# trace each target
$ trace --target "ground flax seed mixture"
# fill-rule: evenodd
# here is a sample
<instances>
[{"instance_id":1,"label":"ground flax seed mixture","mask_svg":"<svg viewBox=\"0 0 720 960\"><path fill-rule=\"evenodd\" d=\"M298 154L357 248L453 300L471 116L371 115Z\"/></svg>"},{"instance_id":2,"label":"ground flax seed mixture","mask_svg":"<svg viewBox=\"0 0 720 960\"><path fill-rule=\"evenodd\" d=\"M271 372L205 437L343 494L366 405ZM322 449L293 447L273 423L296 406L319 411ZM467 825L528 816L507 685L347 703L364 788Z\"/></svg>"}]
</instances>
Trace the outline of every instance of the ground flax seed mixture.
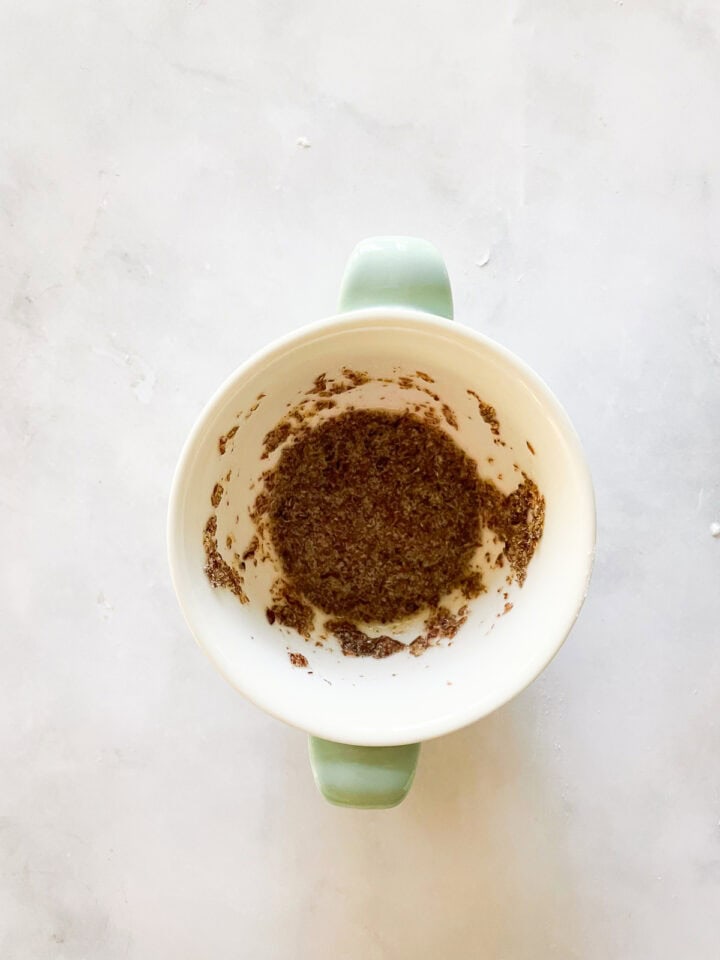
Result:
<instances>
[{"instance_id":1,"label":"ground flax seed mixture","mask_svg":"<svg viewBox=\"0 0 720 960\"><path fill-rule=\"evenodd\" d=\"M320 424L283 451L275 470L268 510L270 534L286 577L307 600L330 615L363 622L391 622L437 604L443 595L453 590L467 574L470 562L479 543L481 506L476 465L446 433L411 414L396 414L375 409L344 412Z\"/></svg>"},{"instance_id":2,"label":"ground flax seed mixture","mask_svg":"<svg viewBox=\"0 0 720 960\"><path fill-rule=\"evenodd\" d=\"M494 563L509 566L509 578L522 584L544 526L544 500L536 485L524 474L519 487L506 497L493 483L479 476L477 464L440 425L439 417L429 405L415 405L412 412L349 409L312 425L312 416L335 405L331 398L370 381L366 374L343 369L344 381L337 383L320 374L307 394L265 438L263 459L283 445L276 464L262 475L262 485L250 512L261 539L268 538L280 568L266 612L268 622L282 624L309 638L319 611L325 631L336 638L344 655L384 658L406 647L391 635L368 636L363 625L394 624L419 613L425 616L423 631L407 648L416 657L441 637L454 637L468 616L467 603L454 612L444 602L450 594L470 600L485 590L481 572L472 565L485 527L490 529L499 543ZM246 560L256 558L257 536L234 570L219 554L216 537L217 519L213 513L205 528L206 573L214 586L227 587L246 603L242 574ZM500 427L494 410L472 393L496 440ZM457 429L455 413L445 404L441 409L448 426ZM224 490L219 483L211 493L211 505L217 507ZM235 430L219 439L221 454ZM418 370L417 377L429 384L433 379Z\"/></svg>"}]
</instances>

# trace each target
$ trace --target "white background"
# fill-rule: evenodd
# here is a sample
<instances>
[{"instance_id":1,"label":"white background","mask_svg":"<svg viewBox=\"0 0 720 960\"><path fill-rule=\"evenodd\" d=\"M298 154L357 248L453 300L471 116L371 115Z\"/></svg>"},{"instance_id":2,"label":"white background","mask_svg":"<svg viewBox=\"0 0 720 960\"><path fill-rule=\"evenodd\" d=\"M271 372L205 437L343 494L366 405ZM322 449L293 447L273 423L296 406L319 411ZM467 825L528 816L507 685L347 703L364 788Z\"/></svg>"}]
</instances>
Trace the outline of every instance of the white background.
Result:
<instances>
[{"instance_id":1,"label":"white background","mask_svg":"<svg viewBox=\"0 0 720 960\"><path fill-rule=\"evenodd\" d=\"M720 946L720 543L708 531L720 512L720 9L714 0L447 0L443 3L249 0L6 0L0 8L0 227L1 231L0 506L2 513L0 707L0 956L5 960L330 960L566 960L716 960ZM239 362L276 335L333 312L343 265L357 239L382 232L420 235L441 247L453 279L457 318L519 352L550 384L570 411L585 444L597 487L600 546L591 594L576 629L545 675L514 702L474 727L425 746L412 795L397 811L368 813L332 809L317 796L307 763L305 736L261 714L230 689L196 648L181 618L167 575L164 534L167 493L178 451L205 398Z\"/></svg>"}]
</instances>

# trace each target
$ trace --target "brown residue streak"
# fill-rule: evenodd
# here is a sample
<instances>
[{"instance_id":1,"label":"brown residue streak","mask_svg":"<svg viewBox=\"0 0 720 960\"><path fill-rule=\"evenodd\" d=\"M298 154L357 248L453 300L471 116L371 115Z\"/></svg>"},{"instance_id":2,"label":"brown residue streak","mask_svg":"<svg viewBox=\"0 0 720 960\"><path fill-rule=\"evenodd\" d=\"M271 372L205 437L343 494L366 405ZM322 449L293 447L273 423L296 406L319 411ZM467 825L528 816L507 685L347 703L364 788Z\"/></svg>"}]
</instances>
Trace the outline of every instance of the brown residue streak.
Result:
<instances>
[{"instance_id":1,"label":"brown residue streak","mask_svg":"<svg viewBox=\"0 0 720 960\"><path fill-rule=\"evenodd\" d=\"M445 419L450 426L457 430L458 428L458 422L454 412L447 404L442 404L442 412Z\"/></svg>"},{"instance_id":2,"label":"brown residue streak","mask_svg":"<svg viewBox=\"0 0 720 960\"><path fill-rule=\"evenodd\" d=\"M251 540L248 546L242 555L242 561L254 561L258 548L259 550L260 543L258 537L254 536Z\"/></svg>"},{"instance_id":3,"label":"brown residue streak","mask_svg":"<svg viewBox=\"0 0 720 960\"><path fill-rule=\"evenodd\" d=\"M536 452L529 440L526 440L526 444L528 448L532 455L536 455Z\"/></svg>"},{"instance_id":4,"label":"brown residue streak","mask_svg":"<svg viewBox=\"0 0 720 960\"><path fill-rule=\"evenodd\" d=\"M264 448L260 459L265 459L281 445L284 443L293 432L293 428L289 422L285 420L280 422L278 425L268 432L264 438L263 442Z\"/></svg>"},{"instance_id":5,"label":"brown residue streak","mask_svg":"<svg viewBox=\"0 0 720 960\"><path fill-rule=\"evenodd\" d=\"M252 415L259 407L262 399L267 395L261 392L257 397L255 402L250 408L245 416L246 420L250 418Z\"/></svg>"},{"instance_id":6,"label":"brown residue streak","mask_svg":"<svg viewBox=\"0 0 720 960\"><path fill-rule=\"evenodd\" d=\"M302 668L307 668L309 664L308 659L302 654L293 652L289 652L289 656L290 662L292 666Z\"/></svg>"},{"instance_id":7,"label":"brown residue streak","mask_svg":"<svg viewBox=\"0 0 720 960\"><path fill-rule=\"evenodd\" d=\"M426 373L418 370L415 375L427 383L435 383L434 379Z\"/></svg>"},{"instance_id":8,"label":"brown residue streak","mask_svg":"<svg viewBox=\"0 0 720 960\"><path fill-rule=\"evenodd\" d=\"M406 390L415 389L416 385L411 376L401 376L397 378L397 383L400 389Z\"/></svg>"},{"instance_id":9,"label":"brown residue streak","mask_svg":"<svg viewBox=\"0 0 720 960\"><path fill-rule=\"evenodd\" d=\"M217 508L221 502L224 491L223 487L220 483L216 483L213 489L211 496L211 503L213 507Z\"/></svg>"},{"instance_id":10,"label":"brown residue streak","mask_svg":"<svg viewBox=\"0 0 720 960\"><path fill-rule=\"evenodd\" d=\"M527 569L542 535L544 523L545 501L534 481L525 476L522 483L505 498L493 484L483 480L483 494L485 513L484 523L505 542L503 553L510 565L514 577L521 586L525 582Z\"/></svg>"},{"instance_id":11,"label":"brown residue streak","mask_svg":"<svg viewBox=\"0 0 720 960\"><path fill-rule=\"evenodd\" d=\"M317 375L311 388L306 391L306 395L318 395L327 390L327 374L322 373Z\"/></svg>"},{"instance_id":12,"label":"brown residue streak","mask_svg":"<svg viewBox=\"0 0 720 960\"><path fill-rule=\"evenodd\" d=\"M470 396L474 397L478 405L478 409L483 420L490 426L491 432L494 436L498 437L500 433L500 426L495 408L481 399L475 391L468 389L467 392Z\"/></svg>"},{"instance_id":13,"label":"brown residue streak","mask_svg":"<svg viewBox=\"0 0 720 960\"><path fill-rule=\"evenodd\" d=\"M480 571L475 570L470 572L464 579L460 581L459 588L463 597L468 600L476 598L486 591L486 587L483 581L482 575Z\"/></svg>"},{"instance_id":14,"label":"brown residue streak","mask_svg":"<svg viewBox=\"0 0 720 960\"><path fill-rule=\"evenodd\" d=\"M224 455L226 451L227 443L234 437L238 430L238 425L235 425L225 434L218 438L218 446L220 454Z\"/></svg>"},{"instance_id":15,"label":"brown residue streak","mask_svg":"<svg viewBox=\"0 0 720 960\"><path fill-rule=\"evenodd\" d=\"M254 502L253 506L250 510L250 517L256 524L262 516L267 513L270 501L270 492L264 491L259 493Z\"/></svg>"},{"instance_id":16,"label":"brown residue streak","mask_svg":"<svg viewBox=\"0 0 720 960\"><path fill-rule=\"evenodd\" d=\"M230 590L240 599L241 603L247 603L248 599L244 591L242 578L224 559L218 550L217 533L217 518L214 513L208 520L203 531L203 543L206 559L204 570L213 588L226 588Z\"/></svg>"},{"instance_id":17,"label":"brown residue streak","mask_svg":"<svg viewBox=\"0 0 720 960\"><path fill-rule=\"evenodd\" d=\"M439 639L447 639L452 640L468 618L468 605L464 605L454 614L446 606L439 606L430 613L425 622L423 633L410 644L408 649L411 655L419 657L430 647L435 645Z\"/></svg>"},{"instance_id":18,"label":"brown residue streak","mask_svg":"<svg viewBox=\"0 0 720 960\"><path fill-rule=\"evenodd\" d=\"M371 377L364 371L357 371L344 366L342 373L347 382L337 382L332 378L328 378L326 373L319 374L315 379L312 387L306 391L306 395L314 395L326 398L342 394L372 381Z\"/></svg>"},{"instance_id":19,"label":"brown residue streak","mask_svg":"<svg viewBox=\"0 0 720 960\"><path fill-rule=\"evenodd\" d=\"M270 609L276 620L281 624L297 631L301 636L308 638L314 626L314 612L312 607L290 584L283 580L276 580L271 591L273 603Z\"/></svg>"},{"instance_id":20,"label":"brown residue streak","mask_svg":"<svg viewBox=\"0 0 720 960\"><path fill-rule=\"evenodd\" d=\"M510 602L506 602L504 606L503 612L502 615L504 615L508 613L512 610L514 605Z\"/></svg>"},{"instance_id":21,"label":"brown residue streak","mask_svg":"<svg viewBox=\"0 0 720 960\"><path fill-rule=\"evenodd\" d=\"M468 606L462 606L455 615L446 607L440 606L429 616L425 623L425 635L429 642L441 638L454 638L461 626L467 621L468 613Z\"/></svg>"},{"instance_id":22,"label":"brown residue streak","mask_svg":"<svg viewBox=\"0 0 720 960\"><path fill-rule=\"evenodd\" d=\"M351 391L356 388L352 383L340 382L341 383L333 382L332 386L329 386L327 390L322 393L321 396L328 397L336 396Z\"/></svg>"},{"instance_id":23,"label":"brown residue streak","mask_svg":"<svg viewBox=\"0 0 720 960\"><path fill-rule=\"evenodd\" d=\"M410 643L408 649L410 654L415 657L419 657L427 650L430 644L426 636L419 636Z\"/></svg>"},{"instance_id":24,"label":"brown residue streak","mask_svg":"<svg viewBox=\"0 0 720 960\"><path fill-rule=\"evenodd\" d=\"M329 399L322 399L314 402L314 411L317 412L334 408L337 404L335 400ZM302 417L298 418L302 420Z\"/></svg>"},{"instance_id":25,"label":"brown residue streak","mask_svg":"<svg viewBox=\"0 0 720 960\"><path fill-rule=\"evenodd\" d=\"M383 659L403 649L403 644L388 636L370 637L351 622L343 619L330 619L324 622L325 629L340 641L342 652L345 656L362 657L372 657L376 659Z\"/></svg>"},{"instance_id":26,"label":"brown residue streak","mask_svg":"<svg viewBox=\"0 0 720 960\"><path fill-rule=\"evenodd\" d=\"M355 371L347 367L343 367L342 370L343 375L349 380L354 387L363 385L368 383L371 379L366 371Z\"/></svg>"}]
</instances>

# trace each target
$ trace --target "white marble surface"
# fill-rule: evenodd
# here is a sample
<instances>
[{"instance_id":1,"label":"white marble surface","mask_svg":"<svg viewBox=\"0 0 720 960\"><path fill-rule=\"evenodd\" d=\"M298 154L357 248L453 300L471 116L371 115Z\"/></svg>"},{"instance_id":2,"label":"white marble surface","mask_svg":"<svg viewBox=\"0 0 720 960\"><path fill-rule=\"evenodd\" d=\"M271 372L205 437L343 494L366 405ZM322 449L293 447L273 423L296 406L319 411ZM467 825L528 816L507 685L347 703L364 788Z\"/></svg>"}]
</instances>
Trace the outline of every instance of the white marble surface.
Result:
<instances>
[{"instance_id":1,"label":"white marble surface","mask_svg":"<svg viewBox=\"0 0 720 960\"><path fill-rule=\"evenodd\" d=\"M333 3L328 0L108 0L7 0L0 7L0 225L1 229L0 500L4 548L0 568L0 956L4 959L343 960L566 960L716 960L720 946L720 543L708 529L720 516L720 14L716 0L549 0ZM415 787L404 806L387 813L347 812L323 804L311 783L303 735L268 718L234 694L195 647L178 611L167 573L164 532L167 491L179 448L204 399L236 364L275 335L333 311L342 265L357 238L392 231L425 236L443 249L453 279L458 319L499 339L533 364L563 399L584 440L597 486L600 540L592 593L571 638L541 680L489 720L425 747Z\"/></svg>"}]
</instances>

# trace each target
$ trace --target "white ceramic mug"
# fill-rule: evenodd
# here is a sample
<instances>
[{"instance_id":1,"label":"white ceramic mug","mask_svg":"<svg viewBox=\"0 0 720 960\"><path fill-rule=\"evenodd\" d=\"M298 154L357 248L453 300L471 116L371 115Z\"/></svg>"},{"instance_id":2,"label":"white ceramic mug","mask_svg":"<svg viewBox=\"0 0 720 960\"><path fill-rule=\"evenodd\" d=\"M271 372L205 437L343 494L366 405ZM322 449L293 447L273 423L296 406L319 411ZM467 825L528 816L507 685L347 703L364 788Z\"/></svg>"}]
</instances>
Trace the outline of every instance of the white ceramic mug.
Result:
<instances>
[{"instance_id":1,"label":"white ceramic mug","mask_svg":"<svg viewBox=\"0 0 720 960\"><path fill-rule=\"evenodd\" d=\"M412 783L420 741L446 734L482 718L517 695L542 671L562 645L583 603L592 567L595 537L595 506L590 475L577 435L557 399L533 371L509 351L475 331L451 321L452 299L443 260L432 245L411 238L385 237L362 241L352 255L343 281L339 314L302 328L265 348L238 368L209 401L184 446L173 483L168 518L169 559L174 584L184 615L197 641L227 680L264 711L310 733L313 771L321 791L332 802L346 806L389 807L401 801ZM491 480L503 475L507 493L516 485L517 466L534 480L546 499L544 531L523 585L508 587L512 609L504 616L506 600L494 588L472 602L470 617L451 645L439 644L417 659L404 651L384 660L346 657L331 643L317 648L267 622L264 602L241 603L228 591L214 590L205 575L202 533L209 514L209 491L226 468L235 472L232 511L249 525L250 485L259 473L263 438L319 373L333 374L344 366L387 378L389 371L424 371L434 379L438 395L457 412L460 430L452 435L485 471L489 455L493 461ZM467 389L472 389L496 409L506 447L496 444ZM408 394L388 385L382 407L404 409ZM309 661L308 670L297 670L288 659L289 648L303 653ZM236 424L238 428L224 455L219 454L218 438ZM262 393L262 400L248 419L237 412L250 410Z\"/></svg>"}]
</instances>

